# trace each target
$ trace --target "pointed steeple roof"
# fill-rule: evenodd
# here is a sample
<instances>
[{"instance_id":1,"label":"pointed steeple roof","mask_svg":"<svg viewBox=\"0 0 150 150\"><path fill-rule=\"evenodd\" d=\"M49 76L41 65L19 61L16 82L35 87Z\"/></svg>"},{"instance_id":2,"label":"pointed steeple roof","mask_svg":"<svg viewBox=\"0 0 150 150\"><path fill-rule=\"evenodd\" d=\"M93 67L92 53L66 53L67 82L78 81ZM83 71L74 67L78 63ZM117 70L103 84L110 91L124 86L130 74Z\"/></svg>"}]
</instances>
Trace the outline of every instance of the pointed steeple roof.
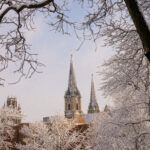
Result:
<instances>
[{"instance_id":1,"label":"pointed steeple roof","mask_svg":"<svg viewBox=\"0 0 150 150\"><path fill-rule=\"evenodd\" d=\"M92 73L91 85L91 89L90 102L88 110L88 113L94 113L99 112L99 108L96 97L95 89L94 84L93 75Z\"/></svg>"},{"instance_id":2,"label":"pointed steeple roof","mask_svg":"<svg viewBox=\"0 0 150 150\"><path fill-rule=\"evenodd\" d=\"M75 74L73 63L73 57L71 53L70 67L69 75L68 88L65 94L65 96L70 95L72 95L73 96L78 94L80 97L80 93L77 87L76 79Z\"/></svg>"},{"instance_id":3,"label":"pointed steeple roof","mask_svg":"<svg viewBox=\"0 0 150 150\"><path fill-rule=\"evenodd\" d=\"M91 103L95 103L96 101L95 87L94 84L93 75L92 73L91 86L91 90L90 101Z\"/></svg>"}]
</instances>

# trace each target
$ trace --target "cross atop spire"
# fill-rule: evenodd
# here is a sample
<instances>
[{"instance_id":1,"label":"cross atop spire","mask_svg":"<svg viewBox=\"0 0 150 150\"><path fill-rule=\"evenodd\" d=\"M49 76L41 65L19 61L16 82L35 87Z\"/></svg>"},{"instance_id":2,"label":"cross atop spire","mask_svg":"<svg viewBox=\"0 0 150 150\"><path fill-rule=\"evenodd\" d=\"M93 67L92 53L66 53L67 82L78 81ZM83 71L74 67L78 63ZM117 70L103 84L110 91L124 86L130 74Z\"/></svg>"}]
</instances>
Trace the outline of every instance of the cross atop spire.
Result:
<instances>
[{"instance_id":1,"label":"cross atop spire","mask_svg":"<svg viewBox=\"0 0 150 150\"><path fill-rule=\"evenodd\" d=\"M93 74L90 76L92 76L91 79L92 77L91 82L91 89L90 102L88 110L88 113L94 113L99 112L99 108L96 97L95 89L94 85Z\"/></svg>"}]
</instances>

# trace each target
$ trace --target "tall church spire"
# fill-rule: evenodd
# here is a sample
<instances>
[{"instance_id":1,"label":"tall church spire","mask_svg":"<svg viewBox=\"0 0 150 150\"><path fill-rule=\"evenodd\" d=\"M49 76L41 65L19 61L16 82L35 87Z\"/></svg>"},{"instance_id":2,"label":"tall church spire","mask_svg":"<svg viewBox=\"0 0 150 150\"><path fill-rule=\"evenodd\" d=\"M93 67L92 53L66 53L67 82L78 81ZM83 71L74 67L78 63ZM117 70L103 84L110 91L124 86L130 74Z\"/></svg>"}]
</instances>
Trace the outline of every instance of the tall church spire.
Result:
<instances>
[{"instance_id":1,"label":"tall church spire","mask_svg":"<svg viewBox=\"0 0 150 150\"><path fill-rule=\"evenodd\" d=\"M73 64L73 57L71 53L70 67L69 76L68 90L69 89L71 93L72 91L72 93L77 91L77 87L75 75Z\"/></svg>"},{"instance_id":2,"label":"tall church spire","mask_svg":"<svg viewBox=\"0 0 150 150\"><path fill-rule=\"evenodd\" d=\"M77 87L76 79L74 70L73 61L73 57L71 53L70 67L69 76L68 87L68 91L67 89L66 94L71 94L72 96L75 95L80 95L80 93Z\"/></svg>"},{"instance_id":3,"label":"tall church spire","mask_svg":"<svg viewBox=\"0 0 150 150\"><path fill-rule=\"evenodd\" d=\"M66 92L65 93L65 97L64 95L65 101L65 117L68 118L73 119L82 114L81 107L81 98L79 90L78 90L75 76L75 72L74 71L72 53L71 55L70 66L69 75L68 88Z\"/></svg>"},{"instance_id":4,"label":"tall church spire","mask_svg":"<svg viewBox=\"0 0 150 150\"><path fill-rule=\"evenodd\" d=\"M93 75L92 73L91 85L91 89L90 102L88 109L88 113L98 113L99 112L99 108L96 98L95 88L94 85Z\"/></svg>"}]
</instances>

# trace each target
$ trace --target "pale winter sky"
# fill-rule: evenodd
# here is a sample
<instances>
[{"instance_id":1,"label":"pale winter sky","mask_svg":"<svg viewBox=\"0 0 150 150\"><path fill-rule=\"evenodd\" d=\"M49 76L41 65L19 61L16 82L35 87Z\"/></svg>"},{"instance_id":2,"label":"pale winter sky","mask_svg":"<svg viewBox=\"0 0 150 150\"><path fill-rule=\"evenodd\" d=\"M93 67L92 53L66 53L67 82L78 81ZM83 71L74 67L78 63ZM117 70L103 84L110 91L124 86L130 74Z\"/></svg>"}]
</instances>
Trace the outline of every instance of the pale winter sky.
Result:
<instances>
[{"instance_id":1,"label":"pale winter sky","mask_svg":"<svg viewBox=\"0 0 150 150\"><path fill-rule=\"evenodd\" d=\"M23 113L27 116L24 119L25 122L32 121L37 121L42 120L43 116L48 116L55 115L58 113L64 114L64 94L67 88L68 84L68 80L70 60L70 51L73 50L73 56L74 66L76 77L78 89L79 89L82 97L82 109L84 113L87 113L88 104L90 99L91 73L94 73L95 86L97 98L98 103L101 111L106 103L110 104L110 100L102 97L102 92L98 90L100 86L100 77L96 73L98 70L97 66L99 66L113 54L113 50L110 48L102 47L103 42L98 42L98 48L95 52L95 46L92 41L90 43L89 41L84 44L79 51L75 51L79 45L79 41L75 37L62 35L59 33L50 32L49 26L45 24L41 18L36 23L36 31L27 33L27 37L28 41L32 44L32 48L33 52L37 52L39 55L39 60L47 66L40 69L44 72L41 74L34 74L31 79L22 79L18 84L12 85L5 85L5 87L0 87L1 94L0 95L0 105L2 106L4 102L7 98L7 96L16 96L18 101L21 105ZM7 73L8 81L15 81L15 77Z\"/></svg>"}]
</instances>

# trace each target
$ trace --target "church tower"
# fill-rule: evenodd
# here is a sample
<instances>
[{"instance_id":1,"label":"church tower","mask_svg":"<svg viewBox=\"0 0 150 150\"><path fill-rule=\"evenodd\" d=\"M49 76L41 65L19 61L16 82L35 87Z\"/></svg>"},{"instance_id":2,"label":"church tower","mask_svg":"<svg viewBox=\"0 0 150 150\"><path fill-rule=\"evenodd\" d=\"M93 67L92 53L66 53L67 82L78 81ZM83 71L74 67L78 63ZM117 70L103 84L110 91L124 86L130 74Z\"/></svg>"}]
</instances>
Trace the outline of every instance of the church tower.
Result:
<instances>
[{"instance_id":1,"label":"church tower","mask_svg":"<svg viewBox=\"0 0 150 150\"><path fill-rule=\"evenodd\" d=\"M69 75L68 88L66 92L65 93L65 97L64 95L65 101L65 117L69 119L73 119L78 117L81 116L82 112L81 107L81 96L79 91L77 87L76 79L75 78L75 74L73 64L72 54L71 56L70 67Z\"/></svg>"},{"instance_id":2,"label":"church tower","mask_svg":"<svg viewBox=\"0 0 150 150\"><path fill-rule=\"evenodd\" d=\"M13 125L20 124L22 120L22 117L20 116L22 116L20 104L17 104L17 98L15 97L7 97L6 105L4 102L3 109L5 110L6 108L6 111L10 112L14 111L15 114L16 112L16 116L14 116L10 113L8 113L7 117L7 121Z\"/></svg>"},{"instance_id":3,"label":"church tower","mask_svg":"<svg viewBox=\"0 0 150 150\"><path fill-rule=\"evenodd\" d=\"M98 104L96 98L95 90L93 76L92 74L91 87L90 103L88 109L88 113L96 113L100 112Z\"/></svg>"}]
</instances>

